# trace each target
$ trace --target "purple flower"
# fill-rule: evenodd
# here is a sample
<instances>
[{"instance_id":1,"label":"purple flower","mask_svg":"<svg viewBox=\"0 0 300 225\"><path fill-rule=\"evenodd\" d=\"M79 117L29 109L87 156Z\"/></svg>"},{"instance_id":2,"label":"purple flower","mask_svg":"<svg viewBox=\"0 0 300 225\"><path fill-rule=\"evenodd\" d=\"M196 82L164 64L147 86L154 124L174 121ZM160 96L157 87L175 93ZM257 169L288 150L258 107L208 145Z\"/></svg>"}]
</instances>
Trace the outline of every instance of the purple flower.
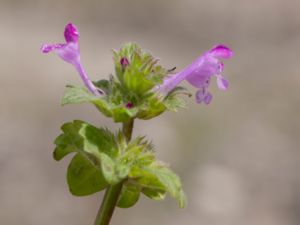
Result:
<instances>
[{"instance_id":1,"label":"purple flower","mask_svg":"<svg viewBox=\"0 0 300 225\"><path fill-rule=\"evenodd\" d=\"M133 108L134 106L135 105L131 102L129 102L126 104L126 108L129 109Z\"/></svg>"},{"instance_id":2,"label":"purple flower","mask_svg":"<svg viewBox=\"0 0 300 225\"><path fill-rule=\"evenodd\" d=\"M120 63L123 69L124 69L129 65L129 61L126 57L122 57L120 61Z\"/></svg>"},{"instance_id":3,"label":"purple flower","mask_svg":"<svg viewBox=\"0 0 300 225\"><path fill-rule=\"evenodd\" d=\"M214 76L217 78L217 84L219 89L223 90L227 90L229 83L221 74L225 65L219 60L224 59L228 59L232 57L233 53L229 48L223 45L217 45L208 51L198 58L191 64L181 71L165 79L162 85L158 86L157 89L159 92L166 94L176 87L180 83L184 80L188 81L192 85L198 89L195 96L197 103L202 103L209 104L212 99L212 95L207 89L210 83L211 77Z\"/></svg>"},{"instance_id":4,"label":"purple flower","mask_svg":"<svg viewBox=\"0 0 300 225\"><path fill-rule=\"evenodd\" d=\"M47 53L53 51L54 51L65 61L74 65L84 83L90 92L97 96L103 95L103 91L96 88L88 77L81 63L80 58L80 52L78 40L79 38L79 33L77 29L72 23L68 23L65 27L64 35L65 37L66 43L62 44L46 44L42 45L41 50L43 53Z\"/></svg>"}]
</instances>

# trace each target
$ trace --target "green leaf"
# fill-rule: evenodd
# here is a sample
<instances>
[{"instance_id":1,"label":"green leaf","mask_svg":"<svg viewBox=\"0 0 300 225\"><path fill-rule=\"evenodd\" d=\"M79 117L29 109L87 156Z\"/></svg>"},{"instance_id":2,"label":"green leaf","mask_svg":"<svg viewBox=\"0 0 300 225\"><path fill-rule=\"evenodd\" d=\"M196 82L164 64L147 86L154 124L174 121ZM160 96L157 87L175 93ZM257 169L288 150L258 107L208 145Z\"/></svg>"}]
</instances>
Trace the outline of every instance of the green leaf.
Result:
<instances>
[{"instance_id":1,"label":"green leaf","mask_svg":"<svg viewBox=\"0 0 300 225\"><path fill-rule=\"evenodd\" d=\"M72 152L77 152L86 155L92 156L99 161L100 159L99 153L102 152L112 157L116 157L118 154L118 150L116 142L112 133L107 130L97 128L83 121L76 120L72 122L66 123L61 127L63 134L58 136L55 141L56 147L54 151L53 155L56 160L60 160L62 158L66 155Z\"/></svg>"},{"instance_id":2,"label":"green leaf","mask_svg":"<svg viewBox=\"0 0 300 225\"><path fill-rule=\"evenodd\" d=\"M105 79L103 79L96 82L93 82L94 85L105 92L105 94L108 94L106 95L110 94L111 90L110 81Z\"/></svg>"},{"instance_id":3,"label":"green leaf","mask_svg":"<svg viewBox=\"0 0 300 225\"><path fill-rule=\"evenodd\" d=\"M166 107L161 98L162 97L160 97L156 95L151 95L153 96L149 96L142 106L141 105L140 110L137 116L138 118L146 120L150 119L159 115L165 111L166 109Z\"/></svg>"},{"instance_id":4,"label":"green leaf","mask_svg":"<svg viewBox=\"0 0 300 225\"><path fill-rule=\"evenodd\" d=\"M170 194L173 197L178 201L180 208L184 208L186 204L186 197L182 189L182 187L180 179L175 173L168 168L164 166L156 164L151 165L153 166L145 167L144 169L157 177L157 178L165 188Z\"/></svg>"},{"instance_id":5,"label":"green leaf","mask_svg":"<svg viewBox=\"0 0 300 225\"><path fill-rule=\"evenodd\" d=\"M81 154L77 153L73 158L70 163L68 169L67 175L67 179L70 191L74 195L78 196L82 196L89 195L102 190L108 185L103 176L101 170L94 165L92 163L89 159L85 157Z\"/></svg>"},{"instance_id":6,"label":"green leaf","mask_svg":"<svg viewBox=\"0 0 300 225\"><path fill-rule=\"evenodd\" d=\"M108 117L112 117L111 107L109 103L105 100L102 98L97 98L99 99L95 99L91 101L96 107L96 108L106 116Z\"/></svg>"},{"instance_id":7,"label":"green leaf","mask_svg":"<svg viewBox=\"0 0 300 225\"><path fill-rule=\"evenodd\" d=\"M148 197L153 200L164 200L166 195L166 191L161 190L157 190L149 188L145 188L142 190L143 194L144 194Z\"/></svg>"},{"instance_id":8,"label":"green leaf","mask_svg":"<svg viewBox=\"0 0 300 225\"><path fill-rule=\"evenodd\" d=\"M101 168L104 176L107 182L112 185L119 183L121 181L128 175L130 168L129 166L121 163L122 162L117 163L111 158L107 155L103 153L100 153L101 163Z\"/></svg>"},{"instance_id":9,"label":"green leaf","mask_svg":"<svg viewBox=\"0 0 300 225\"><path fill-rule=\"evenodd\" d=\"M155 83L152 82L146 79L145 80L145 75L141 73L141 71L134 68L128 68L125 72L123 76L124 76L124 85L130 90L138 94L138 95L142 95L144 93L148 91L155 86Z\"/></svg>"},{"instance_id":10,"label":"green leaf","mask_svg":"<svg viewBox=\"0 0 300 225\"><path fill-rule=\"evenodd\" d=\"M92 95L89 91L82 87L78 86L73 86L68 85L65 91L62 99L61 102L62 105L70 104L74 104L86 102L90 102L99 98L94 95Z\"/></svg>"},{"instance_id":11,"label":"green leaf","mask_svg":"<svg viewBox=\"0 0 300 225\"><path fill-rule=\"evenodd\" d=\"M127 109L123 106L119 107L117 107L112 110L112 115L114 119L115 122L125 122L129 120L129 119L134 117L136 115L137 111L136 109Z\"/></svg>"},{"instance_id":12,"label":"green leaf","mask_svg":"<svg viewBox=\"0 0 300 225\"><path fill-rule=\"evenodd\" d=\"M101 160L101 168L104 176L106 180L109 184L115 184L119 182L119 180L116 176L115 167L116 167L115 163L110 157L105 154L100 154Z\"/></svg>"},{"instance_id":13,"label":"green leaf","mask_svg":"<svg viewBox=\"0 0 300 225\"><path fill-rule=\"evenodd\" d=\"M81 137L83 137L83 150L96 156L98 156L99 152L105 153L111 157L117 157L118 153L117 144L116 145L114 134L109 131L110 130L104 129L100 129L88 124L81 121L74 121L74 123L78 123L81 124L81 128L78 132Z\"/></svg>"},{"instance_id":14,"label":"green leaf","mask_svg":"<svg viewBox=\"0 0 300 225\"><path fill-rule=\"evenodd\" d=\"M71 104L86 103L91 103L95 105L99 111L101 111L105 116L109 117L113 116L111 114L111 109L110 105L107 101L104 96L102 97L98 97L92 94L87 90L84 87L69 85L66 89L61 101L62 106L63 105ZM96 84L98 85L105 85L104 82L99 81L100 82Z\"/></svg>"},{"instance_id":15,"label":"green leaf","mask_svg":"<svg viewBox=\"0 0 300 225\"><path fill-rule=\"evenodd\" d=\"M54 151L53 154L54 159L58 161L62 159L62 158L70 153L74 152L77 150L75 146L73 145L71 145L67 144L72 142L72 141L69 136L68 136L64 134L60 134L55 140L55 145L57 146Z\"/></svg>"},{"instance_id":16,"label":"green leaf","mask_svg":"<svg viewBox=\"0 0 300 225\"><path fill-rule=\"evenodd\" d=\"M182 108L186 108L186 104L185 101L178 95L186 95L189 97L193 96L192 95L187 89L180 86L179 86L175 88L165 97L164 102L164 104L168 110L175 112Z\"/></svg>"},{"instance_id":17,"label":"green leaf","mask_svg":"<svg viewBox=\"0 0 300 225\"><path fill-rule=\"evenodd\" d=\"M158 59L154 57L148 52L140 48L137 44L133 43L127 43L122 46L119 52L113 51L115 64L115 68L117 77L121 84L128 92L132 92L136 94L141 97L144 94L152 89L156 85L161 83L163 79L166 75L167 71L157 64ZM124 69L120 63L121 58L125 57L129 62L129 63Z\"/></svg>"},{"instance_id":18,"label":"green leaf","mask_svg":"<svg viewBox=\"0 0 300 225\"><path fill-rule=\"evenodd\" d=\"M127 177L130 171L130 165L126 164L123 163L119 161L116 165L116 173L119 179L122 180Z\"/></svg>"},{"instance_id":19,"label":"green leaf","mask_svg":"<svg viewBox=\"0 0 300 225\"><path fill-rule=\"evenodd\" d=\"M175 112L179 111L177 110L179 109L186 108L186 104L184 100L176 96L177 97L173 96L172 97L168 97L168 98L164 100L164 104L168 110Z\"/></svg>"},{"instance_id":20,"label":"green leaf","mask_svg":"<svg viewBox=\"0 0 300 225\"><path fill-rule=\"evenodd\" d=\"M155 158L153 150L153 146L151 142L144 141L144 137L138 137L128 143L125 151L123 151L120 157L120 161L130 166L143 166L148 165L155 161Z\"/></svg>"},{"instance_id":21,"label":"green leaf","mask_svg":"<svg viewBox=\"0 0 300 225\"><path fill-rule=\"evenodd\" d=\"M140 190L137 186L129 184L125 184L122 189L122 191L120 197L118 201L117 206L121 208L127 208L131 207L138 201L140 194Z\"/></svg>"},{"instance_id":22,"label":"green leaf","mask_svg":"<svg viewBox=\"0 0 300 225\"><path fill-rule=\"evenodd\" d=\"M141 188L143 194L144 194L151 199L156 200L162 200L165 198L166 190L165 186L160 182L156 175L140 167L134 166L136 167L133 167L129 175L129 177L133 179L131 181Z\"/></svg>"}]
</instances>

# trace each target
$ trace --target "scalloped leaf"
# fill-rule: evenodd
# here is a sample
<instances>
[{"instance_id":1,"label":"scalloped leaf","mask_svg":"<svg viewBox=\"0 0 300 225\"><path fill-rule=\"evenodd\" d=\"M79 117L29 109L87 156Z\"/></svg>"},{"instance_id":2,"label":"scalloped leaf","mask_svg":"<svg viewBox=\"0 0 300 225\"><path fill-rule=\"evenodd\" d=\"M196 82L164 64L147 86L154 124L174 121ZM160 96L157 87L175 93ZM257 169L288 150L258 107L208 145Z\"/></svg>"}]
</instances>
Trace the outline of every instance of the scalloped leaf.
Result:
<instances>
[{"instance_id":1,"label":"scalloped leaf","mask_svg":"<svg viewBox=\"0 0 300 225\"><path fill-rule=\"evenodd\" d=\"M77 152L82 154L86 154L90 155L99 160L99 153L102 152L115 158L118 154L118 150L116 142L112 133L107 130L97 128L83 121L75 120L76 121L65 123L61 128L63 133L58 136L55 141L56 147L53 154L55 160L59 160L68 154L72 152Z\"/></svg>"},{"instance_id":2,"label":"scalloped leaf","mask_svg":"<svg viewBox=\"0 0 300 225\"><path fill-rule=\"evenodd\" d=\"M81 154L77 153L73 158L70 163L68 168L67 177L68 186L71 193L76 196L82 196L89 195L102 190L108 186L108 184L104 178L102 173L100 169L95 166L89 159Z\"/></svg>"},{"instance_id":3,"label":"scalloped leaf","mask_svg":"<svg viewBox=\"0 0 300 225\"><path fill-rule=\"evenodd\" d=\"M123 164L120 162L116 162L111 158L107 155L103 153L100 153L101 164L101 168L104 176L107 182L112 185L116 184L123 180L125 178L126 178L130 170L130 169L129 165Z\"/></svg>"},{"instance_id":4,"label":"scalloped leaf","mask_svg":"<svg viewBox=\"0 0 300 225\"><path fill-rule=\"evenodd\" d=\"M71 104L75 104L87 102L91 102L98 99L100 98L95 96L91 94L86 88L78 86L70 85L68 85L66 89L62 98L61 103L62 105Z\"/></svg>"},{"instance_id":5,"label":"scalloped leaf","mask_svg":"<svg viewBox=\"0 0 300 225\"><path fill-rule=\"evenodd\" d=\"M142 190L143 194L150 198L150 199L160 201L160 200L164 200L166 196L166 191L160 190L156 190L152 188L153 189L149 188L143 188Z\"/></svg>"},{"instance_id":6,"label":"scalloped leaf","mask_svg":"<svg viewBox=\"0 0 300 225\"><path fill-rule=\"evenodd\" d=\"M122 189L120 197L118 201L117 206L121 208L127 208L131 207L139 200L140 192L140 188L134 185L130 184L125 184Z\"/></svg>"},{"instance_id":7,"label":"scalloped leaf","mask_svg":"<svg viewBox=\"0 0 300 225\"><path fill-rule=\"evenodd\" d=\"M144 167L144 169L155 176L165 188L168 193L174 198L178 201L180 207L183 208L186 206L186 197L183 191L180 179L175 173L165 166L154 164L148 167Z\"/></svg>"}]
</instances>

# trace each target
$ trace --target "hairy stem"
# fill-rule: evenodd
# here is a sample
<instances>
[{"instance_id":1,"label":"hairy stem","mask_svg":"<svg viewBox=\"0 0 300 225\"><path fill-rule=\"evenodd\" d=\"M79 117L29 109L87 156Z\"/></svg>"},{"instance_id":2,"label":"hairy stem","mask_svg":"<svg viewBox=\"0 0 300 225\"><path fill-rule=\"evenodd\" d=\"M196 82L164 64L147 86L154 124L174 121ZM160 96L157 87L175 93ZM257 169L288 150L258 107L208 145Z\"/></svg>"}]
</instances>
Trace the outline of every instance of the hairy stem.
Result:
<instances>
[{"instance_id":1,"label":"hairy stem","mask_svg":"<svg viewBox=\"0 0 300 225\"><path fill-rule=\"evenodd\" d=\"M125 135L127 142L131 140L133 127L134 125L134 120L132 119L127 122L123 123L123 130L122 130L124 135Z\"/></svg>"},{"instance_id":2,"label":"hairy stem","mask_svg":"<svg viewBox=\"0 0 300 225\"><path fill-rule=\"evenodd\" d=\"M112 216L119 197L122 189L123 183L124 182L120 182L120 183L114 185L110 185L106 190L102 203L95 220L94 225L109 225ZM124 136L125 136L127 141L130 141L132 134L133 127L134 123L133 119L128 122L123 123L123 129L122 129Z\"/></svg>"}]
</instances>

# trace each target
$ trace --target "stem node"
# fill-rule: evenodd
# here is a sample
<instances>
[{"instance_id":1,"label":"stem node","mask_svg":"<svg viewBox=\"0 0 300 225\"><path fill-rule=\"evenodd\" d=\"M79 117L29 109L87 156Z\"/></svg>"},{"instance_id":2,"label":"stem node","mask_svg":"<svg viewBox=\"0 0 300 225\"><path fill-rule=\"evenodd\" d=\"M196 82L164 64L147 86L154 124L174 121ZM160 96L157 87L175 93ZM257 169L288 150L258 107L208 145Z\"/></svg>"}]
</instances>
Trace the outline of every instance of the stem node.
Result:
<instances>
[{"instance_id":1,"label":"stem node","mask_svg":"<svg viewBox=\"0 0 300 225\"><path fill-rule=\"evenodd\" d=\"M120 183L114 185L110 185L106 190L102 203L95 220L94 225L109 225L112 216L119 197L122 189L123 183L124 182L120 182ZM132 133L134 122L133 118L127 122L124 122L123 125L122 131L124 135L126 138L127 142L131 140Z\"/></svg>"}]
</instances>

